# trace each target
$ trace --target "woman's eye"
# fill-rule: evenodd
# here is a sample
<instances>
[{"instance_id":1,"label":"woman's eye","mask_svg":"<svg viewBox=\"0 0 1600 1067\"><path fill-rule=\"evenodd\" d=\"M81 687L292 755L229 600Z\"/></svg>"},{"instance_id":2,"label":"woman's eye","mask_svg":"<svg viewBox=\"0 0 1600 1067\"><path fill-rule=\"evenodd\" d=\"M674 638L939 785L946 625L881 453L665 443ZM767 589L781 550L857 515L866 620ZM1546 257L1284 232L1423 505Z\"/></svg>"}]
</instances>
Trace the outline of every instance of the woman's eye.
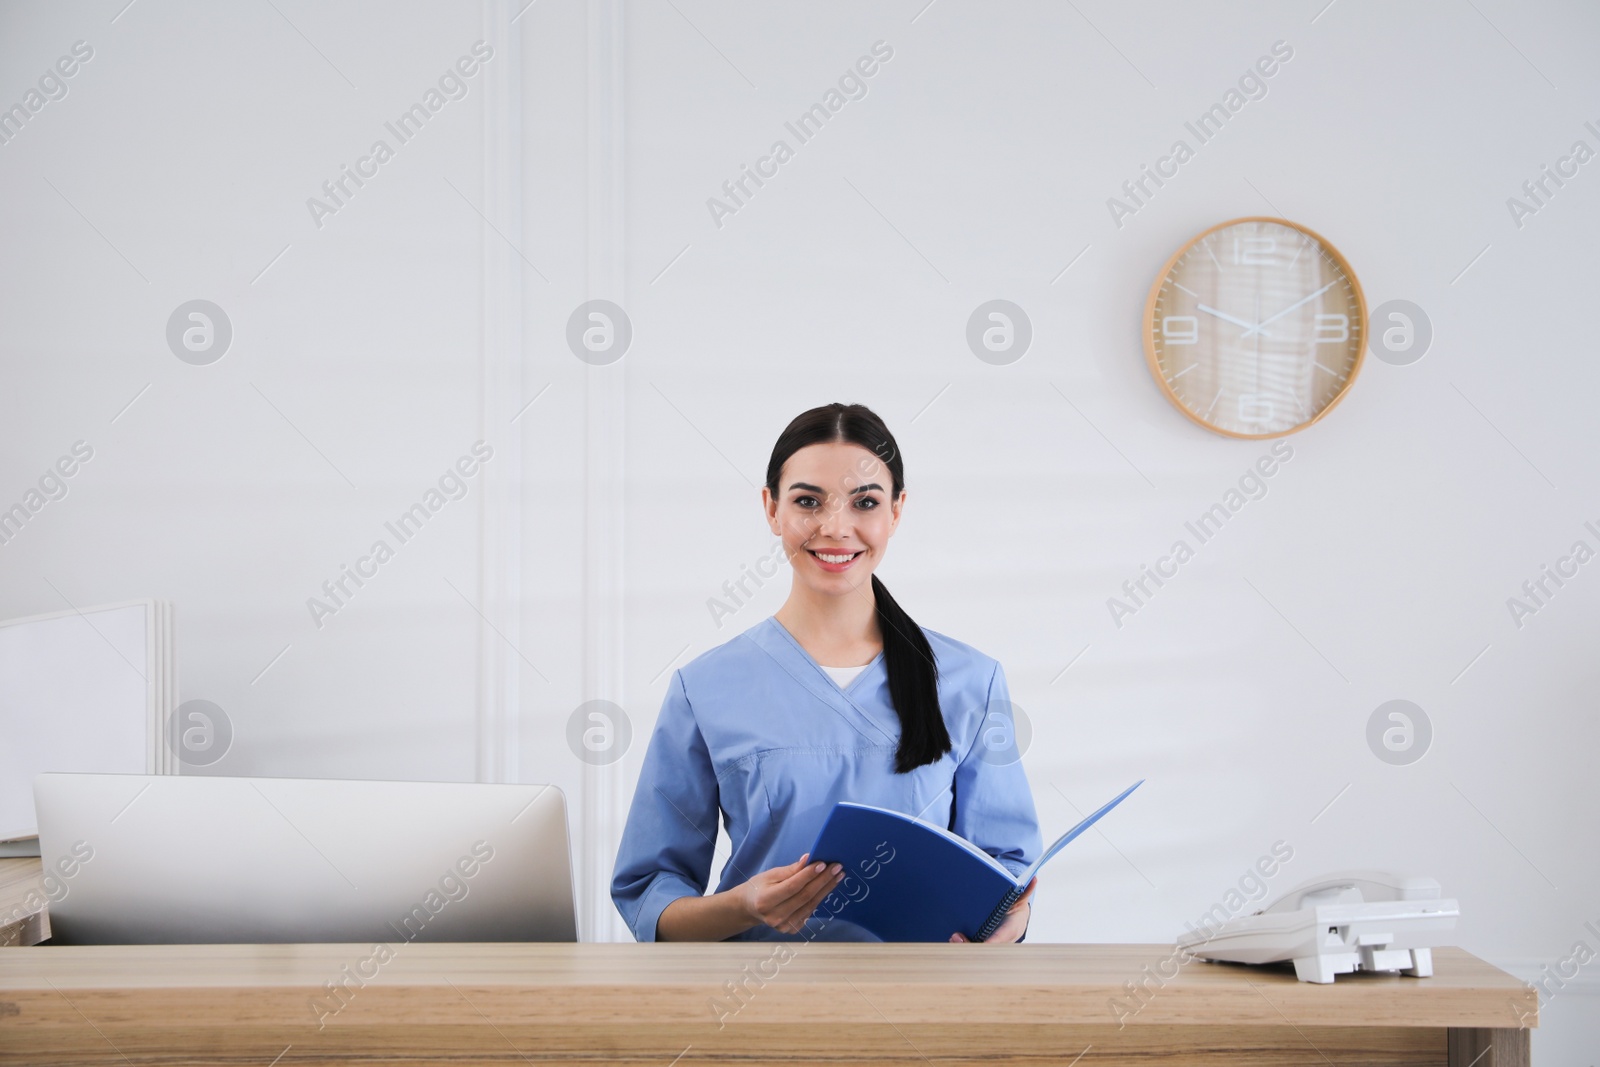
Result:
<instances>
[{"instance_id":1,"label":"woman's eye","mask_svg":"<svg viewBox=\"0 0 1600 1067\"><path fill-rule=\"evenodd\" d=\"M879 502L875 498L865 497L857 500L857 507L863 510L871 510L876 508Z\"/></svg>"},{"instance_id":2,"label":"woman's eye","mask_svg":"<svg viewBox=\"0 0 1600 1067\"><path fill-rule=\"evenodd\" d=\"M815 497L809 496L804 496L795 498L794 503L798 506L805 508L809 508L817 506L817 501Z\"/></svg>"}]
</instances>

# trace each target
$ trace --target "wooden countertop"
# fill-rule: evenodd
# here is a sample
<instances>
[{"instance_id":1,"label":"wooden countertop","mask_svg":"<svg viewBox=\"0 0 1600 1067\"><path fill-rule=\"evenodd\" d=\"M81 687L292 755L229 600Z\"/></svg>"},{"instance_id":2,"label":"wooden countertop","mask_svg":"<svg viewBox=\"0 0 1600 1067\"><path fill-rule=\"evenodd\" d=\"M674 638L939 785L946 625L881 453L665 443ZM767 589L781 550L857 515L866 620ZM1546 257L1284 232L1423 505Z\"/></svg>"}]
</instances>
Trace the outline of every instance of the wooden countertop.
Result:
<instances>
[{"instance_id":1,"label":"wooden countertop","mask_svg":"<svg viewBox=\"0 0 1600 1067\"><path fill-rule=\"evenodd\" d=\"M706 1019L711 1000L738 1007L734 986L748 990L737 1013L740 1023L825 1018L838 1023L879 1023L884 1015L906 1023L1119 1022L1135 1025L1251 1025L1511 1028L1535 1021L1539 1003L1535 989L1459 948L1435 949L1433 977L1421 979L1379 974L1341 975L1332 986L1301 983L1291 971L1191 962L1170 978L1173 947L1166 945L905 945L789 943L786 961L773 943L659 944L399 944L388 962L374 962L371 944L40 947L0 952L0 997L26 1014L137 1008L181 1001L186 1014L201 1012L263 1024L305 1025L309 999L326 994L328 983L344 982L354 1017L401 1012L410 1018L459 1010L458 996L496 1020L535 1024L586 1014L590 1019L669 1024ZM1129 983L1141 984L1147 993L1135 997ZM0 1014L0 1031L16 1016Z\"/></svg>"}]
</instances>

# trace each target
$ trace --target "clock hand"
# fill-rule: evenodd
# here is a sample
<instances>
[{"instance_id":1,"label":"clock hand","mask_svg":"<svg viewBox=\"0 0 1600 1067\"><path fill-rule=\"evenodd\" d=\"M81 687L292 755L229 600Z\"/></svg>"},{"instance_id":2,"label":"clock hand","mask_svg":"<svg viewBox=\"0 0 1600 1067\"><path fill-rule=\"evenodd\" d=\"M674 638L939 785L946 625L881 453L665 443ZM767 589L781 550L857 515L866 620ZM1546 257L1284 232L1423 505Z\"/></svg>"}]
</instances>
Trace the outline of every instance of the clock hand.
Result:
<instances>
[{"instance_id":1,"label":"clock hand","mask_svg":"<svg viewBox=\"0 0 1600 1067\"><path fill-rule=\"evenodd\" d=\"M1319 296L1338 283L1335 281L1310 294L1293 304L1281 310L1275 314L1247 329L1241 337L1246 336L1254 332L1260 332L1262 327L1287 314Z\"/></svg>"},{"instance_id":2,"label":"clock hand","mask_svg":"<svg viewBox=\"0 0 1600 1067\"><path fill-rule=\"evenodd\" d=\"M1225 321L1247 328L1246 335L1252 331L1259 330L1259 325L1250 323L1226 313L1220 311L1202 303L1197 305L1198 309ZM1272 336L1268 333L1260 331L1266 336Z\"/></svg>"}]
</instances>

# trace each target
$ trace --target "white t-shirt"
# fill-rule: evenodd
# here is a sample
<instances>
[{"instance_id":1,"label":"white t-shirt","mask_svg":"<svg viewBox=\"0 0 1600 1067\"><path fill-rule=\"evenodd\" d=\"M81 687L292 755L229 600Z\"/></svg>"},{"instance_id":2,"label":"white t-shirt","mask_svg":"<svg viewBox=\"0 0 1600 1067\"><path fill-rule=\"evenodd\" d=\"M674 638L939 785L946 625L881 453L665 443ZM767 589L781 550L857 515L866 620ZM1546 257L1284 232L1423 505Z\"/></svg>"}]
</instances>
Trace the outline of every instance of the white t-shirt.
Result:
<instances>
[{"instance_id":1,"label":"white t-shirt","mask_svg":"<svg viewBox=\"0 0 1600 1067\"><path fill-rule=\"evenodd\" d=\"M856 676L869 665L865 664L860 666L842 667L823 666L822 669L831 676L840 689L846 688Z\"/></svg>"}]
</instances>

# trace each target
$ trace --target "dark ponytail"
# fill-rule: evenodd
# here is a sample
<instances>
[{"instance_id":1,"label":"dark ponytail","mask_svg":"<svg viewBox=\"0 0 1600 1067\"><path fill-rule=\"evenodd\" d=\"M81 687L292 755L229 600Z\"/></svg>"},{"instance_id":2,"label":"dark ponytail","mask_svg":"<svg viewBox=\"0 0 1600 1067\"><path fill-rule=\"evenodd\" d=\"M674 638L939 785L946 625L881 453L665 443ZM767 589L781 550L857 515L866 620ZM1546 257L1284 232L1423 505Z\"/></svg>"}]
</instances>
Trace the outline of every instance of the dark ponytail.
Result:
<instances>
[{"instance_id":1,"label":"dark ponytail","mask_svg":"<svg viewBox=\"0 0 1600 1067\"><path fill-rule=\"evenodd\" d=\"M939 700L936 659L923 631L891 596L875 573L870 581L882 638L891 699L902 728L895 761L895 773L904 773L937 761L952 748ZM893 436L878 415L863 405L834 403L803 412L786 427L775 444L767 470L767 489L777 498L783 466L794 453L809 445L842 441L859 446L875 454L891 472L893 499L898 500L904 488L903 463Z\"/></svg>"}]
</instances>

